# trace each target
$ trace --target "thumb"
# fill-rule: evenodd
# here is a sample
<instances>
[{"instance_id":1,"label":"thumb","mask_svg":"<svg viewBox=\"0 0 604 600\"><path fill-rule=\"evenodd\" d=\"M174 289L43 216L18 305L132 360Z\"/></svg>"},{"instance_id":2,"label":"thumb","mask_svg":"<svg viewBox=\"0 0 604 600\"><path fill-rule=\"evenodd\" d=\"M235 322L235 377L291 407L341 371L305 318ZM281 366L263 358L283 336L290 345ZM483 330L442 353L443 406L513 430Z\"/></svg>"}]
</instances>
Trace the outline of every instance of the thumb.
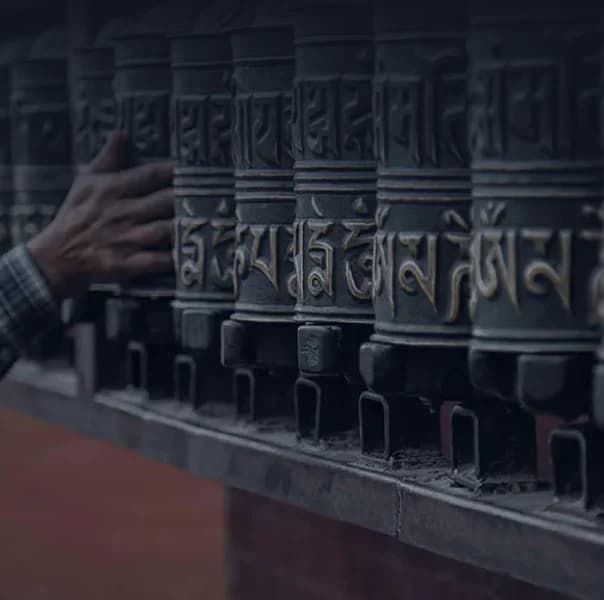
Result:
<instances>
[{"instance_id":1,"label":"thumb","mask_svg":"<svg viewBox=\"0 0 604 600\"><path fill-rule=\"evenodd\" d=\"M102 173L118 171L128 167L127 154L127 139L125 134L120 131L115 131L110 133L105 144L93 161L90 164L88 170L92 173Z\"/></svg>"}]
</instances>

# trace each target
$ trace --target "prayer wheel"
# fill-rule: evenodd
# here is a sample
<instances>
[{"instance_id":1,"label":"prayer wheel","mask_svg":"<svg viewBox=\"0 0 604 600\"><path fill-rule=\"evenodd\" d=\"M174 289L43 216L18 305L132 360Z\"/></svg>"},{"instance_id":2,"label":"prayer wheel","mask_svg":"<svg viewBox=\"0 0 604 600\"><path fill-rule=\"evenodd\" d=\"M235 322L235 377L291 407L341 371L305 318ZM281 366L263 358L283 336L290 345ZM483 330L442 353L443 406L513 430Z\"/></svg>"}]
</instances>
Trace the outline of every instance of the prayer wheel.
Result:
<instances>
[{"instance_id":1,"label":"prayer wheel","mask_svg":"<svg viewBox=\"0 0 604 600\"><path fill-rule=\"evenodd\" d=\"M175 335L181 351L175 358L175 392L178 399L195 406L212 398L221 396L226 382L219 360L220 350L220 325L233 309L233 264L236 220L234 174L231 148L232 78L231 43L228 33L181 35L172 39L172 64L173 86L172 117L173 124L172 152L175 162L174 183L176 202L176 230L175 243L176 291L173 307Z\"/></svg>"},{"instance_id":2,"label":"prayer wheel","mask_svg":"<svg viewBox=\"0 0 604 600\"><path fill-rule=\"evenodd\" d=\"M297 303L296 319L300 324L298 331L298 362L301 375L296 384L296 406L299 434L317 439L337 430L355 428L358 413L357 402L360 383L358 372L359 345L368 339L373 327L372 286L372 250L375 230L376 176L373 145L372 90L373 61L371 5L363 2L331 2L304 2L295 18L296 73L293 114L293 145L295 158Z\"/></svg>"},{"instance_id":3,"label":"prayer wheel","mask_svg":"<svg viewBox=\"0 0 604 600\"><path fill-rule=\"evenodd\" d=\"M238 410L254 419L278 415L293 415L292 395L296 369L294 306L296 294L296 280L294 264L293 227L295 208L291 138L292 85L294 73L293 30L286 26L257 26L235 30L232 35L234 71L233 152L235 171L235 192L238 219L234 270L235 292L235 313L222 326L222 361L225 366L234 367L235 396Z\"/></svg>"},{"instance_id":4,"label":"prayer wheel","mask_svg":"<svg viewBox=\"0 0 604 600\"><path fill-rule=\"evenodd\" d=\"M379 444L387 455L399 444L419 442L425 414L417 398L429 399L432 403L468 397L471 392L467 363L471 326L468 308L471 240L469 155L466 140L466 13L463 3L444 5L440 2L380 0L374 3L375 69L373 84L375 140L377 164L377 206L373 282L374 289L375 331L370 341L361 347L359 359L364 382L371 391L363 394L360 401L361 433L364 450L372 451ZM390 448L385 448L384 431L389 431Z\"/></svg>"},{"instance_id":5,"label":"prayer wheel","mask_svg":"<svg viewBox=\"0 0 604 600\"><path fill-rule=\"evenodd\" d=\"M599 4L588 0L557 5L539 0L529 3L518 0L504 3L485 1L473 3L469 42L469 135L471 155L473 228L473 276L471 308L474 322L470 356L471 381L480 392L505 400L516 401L533 411L573 416L585 411L590 393L592 358L599 339L596 294L598 247L601 236L602 163L600 134L599 89L601 39L598 20Z\"/></svg>"}]
</instances>

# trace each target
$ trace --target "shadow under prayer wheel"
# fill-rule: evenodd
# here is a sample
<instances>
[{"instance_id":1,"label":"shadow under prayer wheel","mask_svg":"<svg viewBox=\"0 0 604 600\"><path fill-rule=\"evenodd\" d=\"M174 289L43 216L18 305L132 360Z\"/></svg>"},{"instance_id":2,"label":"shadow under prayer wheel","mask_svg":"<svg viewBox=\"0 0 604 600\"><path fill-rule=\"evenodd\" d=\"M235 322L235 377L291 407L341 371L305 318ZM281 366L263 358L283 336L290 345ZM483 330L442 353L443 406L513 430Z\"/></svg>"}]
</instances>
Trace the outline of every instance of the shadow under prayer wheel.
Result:
<instances>
[{"instance_id":1,"label":"shadow under prayer wheel","mask_svg":"<svg viewBox=\"0 0 604 600\"><path fill-rule=\"evenodd\" d=\"M173 107L172 153L176 163L174 178L176 212L175 260L177 281L175 299L172 304L176 339L181 353L176 356L174 364L174 386L177 399L194 407L223 398L227 375L220 363L220 324L232 313L234 296L233 269L236 218L234 178L231 147L231 124L232 104L231 83L232 69L230 37L227 33L179 36L172 39Z\"/></svg>"},{"instance_id":2,"label":"shadow under prayer wheel","mask_svg":"<svg viewBox=\"0 0 604 600\"><path fill-rule=\"evenodd\" d=\"M127 133L130 143L131 160L134 165L170 159L170 98L171 90L170 43L165 35L138 33L116 39L115 64L116 68L114 84L118 113L118 128ZM143 391L152 399L171 395L172 385L171 367L174 354L174 341L171 303L174 294L175 280L173 273L159 276L146 276L131 280L121 286L119 295L107 301L106 329L109 340L123 340L128 346L126 365L126 382L129 387Z\"/></svg>"},{"instance_id":3,"label":"shadow under prayer wheel","mask_svg":"<svg viewBox=\"0 0 604 600\"><path fill-rule=\"evenodd\" d=\"M335 433L356 428L358 420L358 395L362 388L358 370L359 346L370 337L373 325L372 288L371 284L373 239L375 231L375 164L373 152L372 91L373 60L370 4L358 2L327 2L301 8L296 19L296 49L297 67L294 91L293 142L295 160L297 301L296 318L300 324L297 341L300 376L296 383L295 400L299 435L316 439Z\"/></svg>"},{"instance_id":4,"label":"shadow under prayer wheel","mask_svg":"<svg viewBox=\"0 0 604 600\"><path fill-rule=\"evenodd\" d=\"M291 94L294 72L293 31L287 26L257 26L233 31L232 38L234 73L233 150L237 212L237 236L234 266L235 288L235 312L222 326L222 363L234 369L234 393L238 412L254 420L276 416L293 416L293 385L297 371L294 312L296 278L293 260L293 225L295 213L295 199L293 187L293 158L291 154Z\"/></svg>"},{"instance_id":5,"label":"shadow under prayer wheel","mask_svg":"<svg viewBox=\"0 0 604 600\"><path fill-rule=\"evenodd\" d=\"M63 59L48 59L28 58L12 64L10 77L11 89L10 107L11 113L11 148L13 164L13 184L14 196L11 211L11 234L14 244L24 244L50 223L64 200L70 188L73 177L68 91L67 62ZM69 351L63 333L58 328L41 336L30 348L30 356L39 360L63 359Z\"/></svg>"},{"instance_id":6,"label":"shadow under prayer wheel","mask_svg":"<svg viewBox=\"0 0 604 600\"><path fill-rule=\"evenodd\" d=\"M471 382L480 391L500 399L516 401L531 411L553 413L569 418L585 411L590 396L592 359L599 337L596 314L597 260L602 227L600 210L602 174L599 103L600 39L598 32L598 4L584 1L556 6L544 1L528 3L517 0L505 3L477 1L473 8L470 27L469 136L472 162L473 240L472 246L473 276L471 305L474 323L470 355Z\"/></svg>"},{"instance_id":7,"label":"shadow under prayer wheel","mask_svg":"<svg viewBox=\"0 0 604 600\"><path fill-rule=\"evenodd\" d=\"M363 451L383 453L387 456L400 446L417 444L429 431L425 431L435 420L419 398L436 402L465 398L471 393L467 364L471 327L468 307L471 239L469 155L466 140L466 12L463 5L446 6L440 2L379 0L374 6L375 68L373 87L378 206L373 269L375 332L359 353L360 371L369 390L360 396L361 441Z\"/></svg>"}]
</instances>

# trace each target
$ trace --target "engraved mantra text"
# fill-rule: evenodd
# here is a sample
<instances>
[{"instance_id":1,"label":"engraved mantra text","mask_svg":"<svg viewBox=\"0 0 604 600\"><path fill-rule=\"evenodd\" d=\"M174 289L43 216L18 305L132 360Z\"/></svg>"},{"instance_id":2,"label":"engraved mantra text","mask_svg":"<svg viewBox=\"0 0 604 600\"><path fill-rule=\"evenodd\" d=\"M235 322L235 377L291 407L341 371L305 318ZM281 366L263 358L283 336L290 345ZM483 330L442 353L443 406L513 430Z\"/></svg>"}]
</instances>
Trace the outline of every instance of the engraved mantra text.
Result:
<instances>
[{"instance_id":1,"label":"engraved mantra text","mask_svg":"<svg viewBox=\"0 0 604 600\"><path fill-rule=\"evenodd\" d=\"M193 216L191 211L187 210L187 204L184 203L185 211L191 213L187 216L181 217L176 221L176 237L175 241L176 255L176 271L178 275L180 284L185 288L197 287L203 289L208 283L206 276L206 241L203 233L209 227L211 231L211 252L209 279L213 285L220 289L228 291L232 289L232 264L229 251L235 239L235 231L236 219L227 217L205 218Z\"/></svg>"},{"instance_id":2,"label":"engraved mantra text","mask_svg":"<svg viewBox=\"0 0 604 600\"><path fill-rule=\"evenodd\" d=\"M333 244L327 237L340 228L344 231L343 250L345 258L343 262L344 274L348 293L356 300L363 302L371 301L372 289L371 275L373 258L372 251L375 228L375 221L345 220L341 222L308 219L301 221L296 225L296 245L299 258L296 260L298 283L302 300L307 291L313 297L327 296L334 297L335 268L338 266L334 259L336 250ZM304 272L303 261L304 256L308 257L311 266L307 273Z\"/></svg>"},{"instance_id":3,"label":"engraved mantra text","mask_svg":"<svg viewBox=\"0 0 604 600\"><path fill-rule=\"evenodd\" d=\"M457 259L450 269L447 288L444 293L448 295L447 307L444 319L446 323L455 323L460 316L462 305L462 298L466 289L470 273L469 251L470 245L470 227L464 218L455 211L449 210L443 214L444 221L455 228L441 234L412 231L406 232L388 232L380 231L376 233L374 265L374 288L376 297L386 295L393 317L396 313L395 294L395 282L405 295L414 296L421 292L428 300L434 311L438 312L437 286L439 267L439 249L442 237L457 255ZM396 244L403 248L407 255L397 268L395 262ZM378 211L378 224L384 217L386 207Z\"/></svg>"},{"instance_id":4,"label":"engraved mantra text","mask_svg":"<svg viewBox=\"0 0 604 600\"><path fill-rule=\"evenodd\" d=\"M280 277L279 238L284 235L289 241L286 253L286 261L292 265L291 271L286 277L286 287L288 295L292 298L296 299L296 278L293 266L294 259L293 254L293 227L284 225L261 225L241 224L237 225L236 248L233 273L236 297L238 295L241 280L249 275L252 270L256 270L266 278L277 294L280 290Z\"/></svg>"},{"instance_id":5,"label":"engraved mantra text","mask_svg":"<svg viewBox=\"0 0 604 600\"><path fill-rule=\"evenodd\" d=\"M446 164L465 166L467 162L467 153L465 140L466 122L464 53L462 49L442 49L431 57L424 57L421 74L406 76L393 76L378 79L374 85L374 117L377 158L383 164L401 157L404 162L418 167L430 165L439 166Z\"/></svg>"},{"instance_id":6,"label":"engraved mantra text","mask_svg":"<svg viewBox=\"0 0 604 600\"><path fill-rule=\"evenodd\" d=\"M599 92L596 83L598 79L599 60L597 52L587 52L579 45L575 49L569 45L560 52L558 62L545 59L521 62L492 60L490 64L484 64L472 82L473 116L470 128L470 140L476 156L487 158L505 157L513 144L528 144L534 146L543 156L554 157L572 156L583 151L597 152L599 133L596 129Z\"/></svg>"},{"instance_id":7,"label":"engraved mantra text","mask_svg":"<svg viewBox=\"0 0 604 600\"><path fill-rule=\"evenodd\" d=\"M300 79L295 87L292 123L294 155L300 159L339 159L349 157L357 159L373 159L373 127L371 82L369 78L348 76L328 78L317 81Z\"/></svg>"},{"instance_id":8,"label":"engraved mantra text","mask_svg":"<svg viewBox=\"0 0 604 600\"><path fill-rule=\"evenodd\" d=\"M556 230L542 227L526 227L518 230L488 228L475 232L473 247L474 278L476 290L480 296L488 300L496 300L504 293L515 308L519 309L519 285L529 294L536 296L548 296L552 290L567 311L572 312L572 263L573 247L576 239L598 243L601 236L598 230L582 230L577 232L569 229ZM535 255L523 265L519 264L518 249L521 244L530 246Z\"/></svg>"}]
</instances>

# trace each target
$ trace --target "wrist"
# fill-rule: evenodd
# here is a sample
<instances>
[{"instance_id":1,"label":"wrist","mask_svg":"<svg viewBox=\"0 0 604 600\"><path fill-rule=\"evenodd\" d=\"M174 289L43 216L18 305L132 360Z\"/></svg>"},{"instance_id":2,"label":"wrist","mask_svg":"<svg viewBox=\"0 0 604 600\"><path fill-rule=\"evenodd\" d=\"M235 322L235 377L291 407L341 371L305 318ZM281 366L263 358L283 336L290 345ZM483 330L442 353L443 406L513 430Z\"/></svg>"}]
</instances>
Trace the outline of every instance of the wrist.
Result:
<instances>
[{"instance_id":1,"label":"wrist","mask_svg":"<svg viewBox=\"0 0 604 600\"><path fill-rule=\"evenodd\" d=\"M52 243L46 239L45 230L27 242L27 248L33 260L43 276L54 298L60 300L68 296L73 285L73 279L65 267L64 263L57 254Z\"/></svg>"}]
</instances>

